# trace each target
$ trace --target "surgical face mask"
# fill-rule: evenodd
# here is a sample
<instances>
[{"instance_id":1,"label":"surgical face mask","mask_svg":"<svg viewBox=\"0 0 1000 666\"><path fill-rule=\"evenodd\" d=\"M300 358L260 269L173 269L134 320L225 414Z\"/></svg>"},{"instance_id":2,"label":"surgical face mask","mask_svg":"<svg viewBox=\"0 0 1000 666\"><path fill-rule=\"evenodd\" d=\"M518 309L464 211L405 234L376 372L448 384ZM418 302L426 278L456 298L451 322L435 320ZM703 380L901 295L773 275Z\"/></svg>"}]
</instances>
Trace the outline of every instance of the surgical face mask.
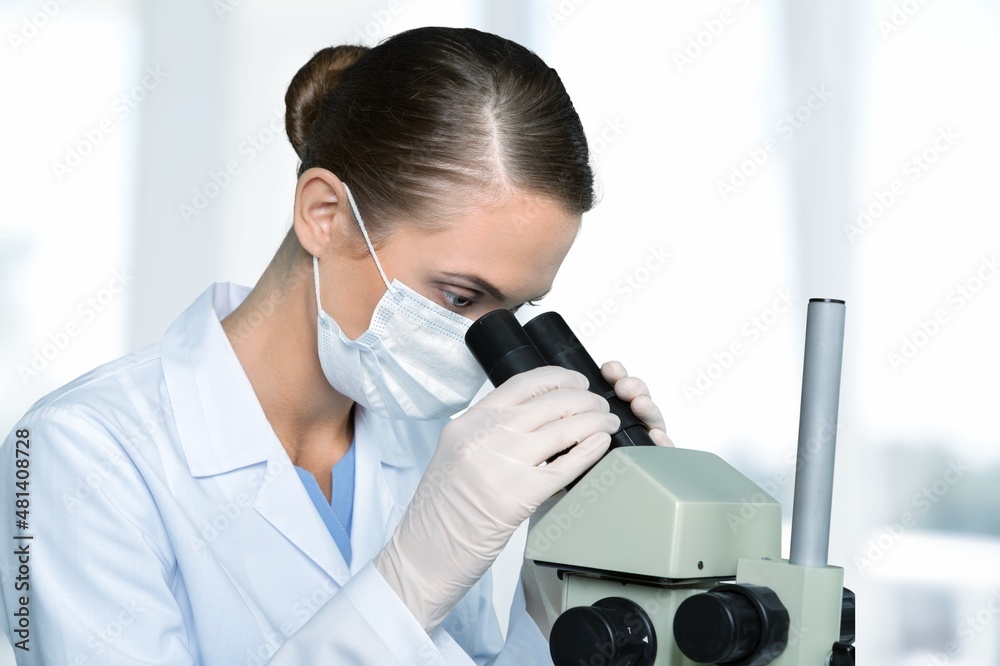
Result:
<instances>
[{"instance_id":1,"label":"surgical face mask","mask_svg":"<svg viewBox=\"0 0 1000 666\"><path fill-rule=\"evenodd\" d=\"M321 308L318 259L313 256L314 276L318 315L318 347L322 370L333 388L383 417L426 420L446 418L467 407L486 380L485 374L465 344L464 336L473 321L428 300L396 279L390 284L377 257L350 191L345 184L350 203L369 249L387 289L376 306L368 329L358 339L350 340L331 316Z\"/></svg>"}]
</instances>

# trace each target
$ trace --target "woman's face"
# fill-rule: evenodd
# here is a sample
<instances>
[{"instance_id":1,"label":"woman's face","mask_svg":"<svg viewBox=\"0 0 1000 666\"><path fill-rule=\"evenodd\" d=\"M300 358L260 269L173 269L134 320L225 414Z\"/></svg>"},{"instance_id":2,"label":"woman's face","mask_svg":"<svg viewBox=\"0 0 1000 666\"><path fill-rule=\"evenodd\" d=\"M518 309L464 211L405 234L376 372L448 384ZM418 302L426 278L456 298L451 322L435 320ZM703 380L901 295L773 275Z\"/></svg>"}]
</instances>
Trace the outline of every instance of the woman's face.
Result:
<instances>
[{"instance_id":1,"label":"woman's face","mask_svg":"<svg viewBox=\"0 0 1000 666\"><path fill-rule=\"evenodd\" d=\"M473 320L494 309L514 309L549 292L558 269L579 231L580 218L552 200L529 191L519 190L501 198L484 196L467 198L460 209L435 220L433 231L403 222L375 250L389 281L397 279L433 302ZM367 329L376 304L385 291L385 286L366 247L364 256L355 266L354 279L364 280L367 286L354 291L353 305L338 298L337 312L329 312L352 340Z\"/></svg>"}]
</instances>

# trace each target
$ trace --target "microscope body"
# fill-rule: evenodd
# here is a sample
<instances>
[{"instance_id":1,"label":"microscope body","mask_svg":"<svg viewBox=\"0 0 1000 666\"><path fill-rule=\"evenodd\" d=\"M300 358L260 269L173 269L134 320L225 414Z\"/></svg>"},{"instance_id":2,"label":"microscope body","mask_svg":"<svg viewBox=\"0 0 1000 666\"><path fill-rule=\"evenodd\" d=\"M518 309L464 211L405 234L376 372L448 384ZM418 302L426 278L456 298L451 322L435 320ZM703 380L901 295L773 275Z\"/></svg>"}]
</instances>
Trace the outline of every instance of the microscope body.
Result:
<instances>
[{"instance_id":1,"label":"microscope body","mask_svg":"<svg viewBox=\"0 0 1000 666\"><path fill-rule=\"evenodd\" d=\"M539 566L556 568L563 583L562 605L549 633L551 653L556 666L686 666L705 663L726 666L854 666L854 594L843 588L844 569L827 564L834 456L837 419L844 330L844 302L833 299L810 299L808 311L790 559L781 559L781 508L777 501L723 460L708 452L655 446L644 425L604 379L599 368L558 313L545 313L521 326L510 311L496 310L475 321L465 336L467 344L496 387L517 373L552 364L581 372L621 421L620 430L612 434L609 452L577 481L530 529L524 556Z\"/></svg>"},{"instance_id":2,"label":"microscope body","mask_svg":"<svg viewBox=\"0 0 1000 666\"><path fill-rule=\"evenodd\" d=\"M844 571L838 567L811 568L794 566L781 559L781 504L716 455L700 451L662 447L625 447L612 450L530 529L524 556L539 565L558 569L563 583L562 613L551 638L554 654L564 649L563 663L603 665L692 666L705 663L790 666L823 665L839 635ZM733 642L733 646L711 646L718 656L728 652L739 658L722 661L693 661L680 650L679 641ZM709 602L679 613L684 600L715 590L726 590L736 604L732 609ZM631 601L608 610L601 610L601 601L611 598ZM750 606L764 616L762 621L743 617ZM764 622L757 637L745 633L756 622ZM759 597L748 602L741 596L746 589Z\"/></svg>"}]
</instances>

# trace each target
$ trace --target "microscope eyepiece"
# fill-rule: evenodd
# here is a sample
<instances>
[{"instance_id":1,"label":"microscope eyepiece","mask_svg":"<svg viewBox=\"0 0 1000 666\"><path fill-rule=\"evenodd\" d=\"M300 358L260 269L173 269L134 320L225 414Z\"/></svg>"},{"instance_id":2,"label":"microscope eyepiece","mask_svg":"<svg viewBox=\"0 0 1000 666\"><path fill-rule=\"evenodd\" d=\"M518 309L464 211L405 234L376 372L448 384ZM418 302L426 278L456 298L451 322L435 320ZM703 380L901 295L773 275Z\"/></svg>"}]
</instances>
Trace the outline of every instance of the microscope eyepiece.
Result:
<instances>
[{"instance_id":1,"label":"microscope eyepiece","mask_svg":"<svg viewBox=\"0 0 1000 666\"><path fill-rule=\"evenodd\" d=\"M590 391L604 397L609 403L611 412L620 418L620 429L612 435L611 449L626 446L655 446L649 435L647 426L633 413L629 404L617 397L612 386L603 378L599 367L561 316L554 312L544 313L535 317L522 327L512 312L503 308L484 314L469 327L464 341L495 387L499 386L513 375L546 365L555 365L579 372L588 379Z\"/></svg>"},{"instance_id":2,"label":"microscope eyepiece","mask_svg":"<svg viewBox=\"0 0 1000 666\"><path fill-rule=\"evenodd\" d=\"M548 364L510 310L500 309L489 312L476 320L466 332L465 339L466 344L495 387L499 386L513 375Z\"/></svg>"},{"instance_id":3,"label":"microscope eyepiece","mask_svg":"<svg viewBox=\"0 0 1000 666\"><path fill-rule=\"evenodd\" d=\"M624 446L655 445L649 435L646 425L633 413L630 405L616 396L612 386L604 379L599 367L561 316L553 311L536 316L523 326L524 331L548 363L577 371L586 376L590 383L589 389L608 400L611 410L620 420L620 428L612 437L611 449Z\"/></svg>"}]
</instances>

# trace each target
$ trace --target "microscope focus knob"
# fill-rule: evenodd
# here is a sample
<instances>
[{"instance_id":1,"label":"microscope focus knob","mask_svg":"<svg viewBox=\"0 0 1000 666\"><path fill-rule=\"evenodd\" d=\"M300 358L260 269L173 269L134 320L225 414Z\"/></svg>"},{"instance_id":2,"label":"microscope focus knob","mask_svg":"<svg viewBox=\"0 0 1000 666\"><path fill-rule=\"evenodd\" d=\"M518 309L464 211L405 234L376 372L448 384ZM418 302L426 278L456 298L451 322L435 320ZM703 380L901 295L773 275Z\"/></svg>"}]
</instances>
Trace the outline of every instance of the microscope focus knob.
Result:
<instances>
[{"instance_id":1,"label":"microscope focus knob","mask_svg":"<svg viewBox=\"0 0 1000 666\"><path fill-rule=\"evenodd\" d=\"M679 606L674 617L674 637L683 655L696 662L740 666L761 666L772 661L784 650L789 630L789 615L775 593L767 587L747 584L722 584L708 592L687 597Z\"/></svg>"},{"instance_id":2,"label":"microscope focus knob","mask_svg":"<svg viewBox=\"0 0 1000 666\"><path fill-rule=\"evenodd\" d=\"M591 605L571 608L562 613L553 625L550 636L550 652L555 666L577 666L582 663L589 664L598 656L600 663L607 666L652 666L656 655L656 642L654 629L648 616L639 605L628 599L616 597L608 597Z\"/></svg>"}]
</instances>

